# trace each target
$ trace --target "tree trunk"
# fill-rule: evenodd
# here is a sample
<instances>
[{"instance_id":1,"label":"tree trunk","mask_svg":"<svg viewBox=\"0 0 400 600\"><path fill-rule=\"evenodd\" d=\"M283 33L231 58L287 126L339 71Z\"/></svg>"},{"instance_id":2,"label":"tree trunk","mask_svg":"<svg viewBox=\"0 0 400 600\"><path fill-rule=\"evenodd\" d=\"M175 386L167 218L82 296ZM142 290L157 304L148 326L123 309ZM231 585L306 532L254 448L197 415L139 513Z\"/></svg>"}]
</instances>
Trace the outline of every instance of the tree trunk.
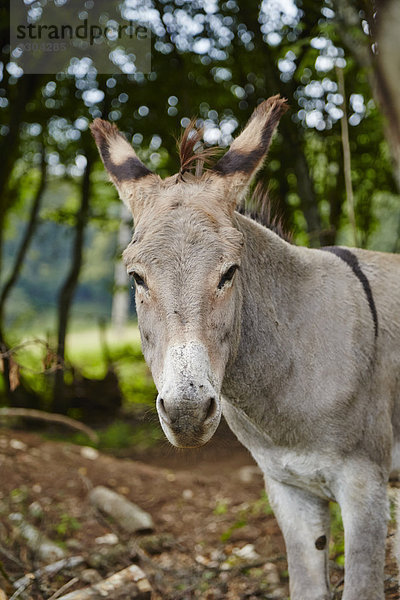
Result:
<instances>
[{"instance_id":1,"label":"tree trunk","mask_svg":"<svg viewBox=\"0 0 400 600\"><path fill-rule=\"evenodd\" d=\"M335 0L336 10L336 30L347 50L361 68L365 69L373 97L386 119L384 126L384 134L388 144L392 159L394 180L397 188L400 193L400 81L399 77L400 65L400 54L398 40L400 25L400 0L377 0L376 5L372 2L367 1L358 7L348 0ZM363 35L354 36L352 30L361 28L360 9L365 11L370 31L370 38Z\"/></svg>"},{"instance_id":2,"label":"tree trunk","mask_svg":"<svg viewBox=\"0 0 400 600\"><path fill-rule=\"evenodd\" d=\"M377 83L377 93L383 110L389 122L385 131L391 152L394 169L394 176L397 187L400 193L400 52L399 48L400 16L400 0L381 0L377 2L378 8L376 22L376 38L378 45L378 51L373 62Z\"/></svg>"},{"instance_id":3,"label":"tree trunk","mask_svg":"<svg viewBox=\"0 0 400 600\"><path fill-rule=\"evenodd\" d=\"M77 286L82 264L84 237L85 230L88 220L90 196L90 176L92 168L92 160L88 152L86 155L87 162L82 179L81 190L81 202L76 216L75 235L72 251L70 270L59 293L58 302L58 330L57 359L59 367L55 374L53 394L53 410L64 414L67 410L66 402L64 396L64 373L65 341L70 312L75 291Z\"/></svg>"},{"instance_id":4,"label":"tree trunk","mask_svg":"<svg viewBox=\"0 0 400 600\"><path fill-rule=\"evenodd\" d=\"M0 295L0 352L7 352L8 348L5 338L4 329L4 316L6 301L10 293L18 280L23 264L37 225L38 217L42 199L46 184L46 170L45 151L43 147L42 153L41 170L39 185L32 203L29 219L25 232L22 239L10 274L4 285ZM9 364L9 357L3 356L3 375L7 397L10 393Z\"/></svg>"},{"instance_id":5,"label":"tree trunk","mask_svg":"<svg viewBox=\"0 0 400 600\"><path fill-rule=\"evenodd\" d=\"M5 81L6 96L10 106L7 124L8 132L1 140L2 146L2 152L0 164L0 195L1 199L0 206L0 272L2 264L2 237L1 233L4 229L4 223L6 215L13 201L14 196L8 185L8 181L15 161L18 155L20 127L25 118L26 112L26 107L35 95L40 86L43 81L43 76L39 75L23 75L15 84L10 86L8 80L10 77Z\"/></svg>"}]
</instances>

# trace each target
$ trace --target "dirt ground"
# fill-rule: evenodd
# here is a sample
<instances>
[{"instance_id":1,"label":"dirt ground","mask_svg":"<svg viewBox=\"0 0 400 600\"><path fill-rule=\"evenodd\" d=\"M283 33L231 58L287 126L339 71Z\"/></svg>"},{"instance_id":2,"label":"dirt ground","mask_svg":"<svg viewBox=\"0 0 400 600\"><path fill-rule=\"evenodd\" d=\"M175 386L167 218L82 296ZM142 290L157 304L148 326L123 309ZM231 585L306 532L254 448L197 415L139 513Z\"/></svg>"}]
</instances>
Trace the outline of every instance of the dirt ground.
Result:
<instances>
[{"instance_id":1,"label":"dirt ground","mask_svg":"<svg viewBox=\"0 0 400 600\"><path fill-rule=\"evenodd\" d=\"M194 451L176 451L166 443L147 452L116 457L67 443L47 441L38 435L17 430L0 429L0 586L10 599L49 600L67 583L68 592L90 585L136 562L146 574L153 589L152 600L202 600L288 599L288 577L283 539L263 494L263 481L249 454L223 426L217 437L204 448ZM18 578L43 566L37 552L28 548L15 521L9 517L16 513L58 544L67 556L82 556L82 564L72 569L65 568L55 575L34 577L26 590L17 594L13 584ZM133 536L124 532L89 503L88 494L96 485L103 485L130 499L151 515L154 521L154 531ZM390 553L391 531L389 531L385 586L387 599L399 598L395 575L395 565ZM336 598L341 598L343 571L332 560L331 579ZM130 595L117 596L129 600Z\"/></svg>"}]
</instances>

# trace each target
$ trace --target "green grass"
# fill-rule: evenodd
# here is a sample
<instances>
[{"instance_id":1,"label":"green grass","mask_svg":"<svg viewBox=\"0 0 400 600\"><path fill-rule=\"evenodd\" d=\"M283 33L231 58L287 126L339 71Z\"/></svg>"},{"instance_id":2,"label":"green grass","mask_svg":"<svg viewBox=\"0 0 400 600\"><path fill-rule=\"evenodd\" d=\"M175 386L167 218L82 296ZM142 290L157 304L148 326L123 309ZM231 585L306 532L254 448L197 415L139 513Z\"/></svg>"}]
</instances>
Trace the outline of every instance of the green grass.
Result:
<instances>
[{"instance_id":1,"label":"green grass","mask_svg":"<svg viewBox=\"0 0 400 600\"><path fill-rule=\"evenodd\" d=\"M331 559L335 561L339 566L344 566L344 533L340 507L338 503L331 502L330 505L331 527L331 537L329 550Z\"/></svg>"}]
</instances>

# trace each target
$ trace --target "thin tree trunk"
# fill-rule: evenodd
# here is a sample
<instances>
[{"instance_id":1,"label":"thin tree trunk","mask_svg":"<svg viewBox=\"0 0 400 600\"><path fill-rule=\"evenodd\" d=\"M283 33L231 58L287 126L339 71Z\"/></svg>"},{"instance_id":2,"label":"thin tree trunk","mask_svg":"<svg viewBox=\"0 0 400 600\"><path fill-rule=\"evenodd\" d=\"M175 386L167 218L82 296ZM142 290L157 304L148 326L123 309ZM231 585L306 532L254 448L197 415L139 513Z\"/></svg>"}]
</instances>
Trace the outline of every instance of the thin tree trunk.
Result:
<instances>
[{"instance_id":1,"label":"thin tree trunk","mask_svg":"<svg viewBox=\"0 0 400 600\"><path fill-rule=\"evenodd\" d=\"M346 193L348 216L353 232L353 237L354 245L358 247L358 238L355 214L355 207L353 189L351 175L351 156L349 138L347 115L346 102L345 87L343 73L342 69L337 67L336 70L338 82L338 89L343 98L342 107L343 115L341 119L341 132L343 152L343 163Z\"/></svg>"},{"instance_id":2,"label":"thin tree trunk","mask_svg":"<svg viewBox=\"0 0 400 600\"><path fill-rule=\"evenodd\" d=\"M65 341L70 312L75 291L77 286L82 263L84 236L89 214L90 190L90 176L92 168L92 161L88 153L86 155L87 163L82 177L81 194L81 201L79 209L76 216L75 236L72 253L70 270L63 285L59 294L58 303L58 330L57 359L61 368L55 372L55 376L53 394L53 410L56 412L66 412L67 408L64 396L64 375Z\"/></svg>"},{"instance_id":3,"label":"thin tree trunk","mask_svg":"<svg viewBox=\"0 0 400 600\"><path fill-rule=\"evenodd\" d=\"M10 293L18 280L26 255L36 229L40 207L46 185L46 172L45 151L43 147L42 153L40 181L34 198L32 204L28 223L22 239L10 274L4 285L0 294L0 351L3 353L8 350L4 332L4 316L6 301ZM9 395L10 389L10 380L9 359L7 356L3 358L3 376L7 395Z\"/></svg>"},{"instance_id":4,"label":"thin tree trunk","mask_svg":"<svg viewBox=\"0 0 400 600\"><path fill-rule=\"evenodd\" d=\"M370 39L352 35L352 28L360 28L360 15L357 5L346 0L335 0L334 5L336 9L336 30L345 47L361 68L365 68L373 98L386 118L384 125L384 134L389 147L393 166L393 177L397 188L400 193L400 80L399 76L400 56L398 37L400 18L400 6L398 0L379 0L375 2L365 1L363 5L371 34Z\"/></svg>"},{"instance_id":5,"label":"thin tree trunk","mask_svg":"<svg viewBox=\"0 0 400 600\"><path fill-rule=\"evenodd\" d=\"M307 159L305 155L303 147L297 145L293 145L296 150L297 154L294 165L297 182L297 190L300 198L302 210L307 224L307 228L309 236L309 242L312 247L321 245L322 238L322 228L317 199L314 188L314 183L310 174L310 170Z\"/></svg>"},{"instance_id":6,"label":"thin tree trunk","mask_svg":"<svg viewBox=\"0 0 400 600\"><path fill-rule=\"evenodd\" d=\"M14 85L9 85L9 77L5 80L6 96L10 104L10 108L7 123L8 132L1 140L2 149L0 165L0 232L3 231L5 218L7 213L15 198L16 194L9 188L8 183L13 166L19 151L19 135L21 123L25 120L26 107L37 92L43 80L43 75L28 75L24 74ZM2 265L2 240L0 240L0 272Z\"/></svg>"},{"instance_id":7,"label":"thin tree trunk","mask_svg":"<svg viewBox=\"0 0 400 600\"><path fill-rule=\"evenodd\" d=\"M394 176L399 193L400 191L400 75L400 53L398 40L400 24L400 5L398 0L378 0L377 6L375 35L378 43L378 50L374 57L374 70L377 83L377 95L379 95L380 102L389 122L385 129L386 136L390 147L394 169Z\"/></svg>"}]
</instances>

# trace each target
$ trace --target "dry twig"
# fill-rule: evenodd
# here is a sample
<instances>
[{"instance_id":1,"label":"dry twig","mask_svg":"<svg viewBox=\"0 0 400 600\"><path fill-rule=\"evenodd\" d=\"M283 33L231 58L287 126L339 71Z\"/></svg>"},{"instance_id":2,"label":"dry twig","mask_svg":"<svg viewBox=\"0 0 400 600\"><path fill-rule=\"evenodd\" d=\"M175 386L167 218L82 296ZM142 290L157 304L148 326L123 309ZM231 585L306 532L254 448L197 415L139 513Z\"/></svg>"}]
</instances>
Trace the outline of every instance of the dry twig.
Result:
<instances>
[{"instance_id":1,"label":"dry twig","mask_svg":"<svg viewBox=\"0 0 400 600\"><path fill-rule=\"evenodd\" d=\"M104 598L114 598L117 592L129 585L134 585L137 591L131 591L129 596L132 600L136 598L143 600L150 599L152 590L149 582L144 572L136 565L132 565L95 584L68 594L59 598L59 600L100 600Z\"/></svg>"},{"instance_id":2,"label":"dry twig","mask_svg":"<svg viewBox=\"0 0 400 600\"><path fill-rule=\"evenodd\" d=\"M66 583L49 598L49 600L56 600L60 595L79 581L79 578L75 577L74 577Z\"/></svg>"},{"instance_id":3,"label":"dry twig","mask_svg":"<svg viewBox=\"0 0 400 600\"><path fill-rule=\"evenodd\" d=\"M84 557L79 555L71 557L62 559L38 569L32 573L29 573L14 582L14 587L17 588L24 586L30 582L35 579L39 579L44 576L52 576L54 575L63 569L70 568L74 568L80 565L85 562Z\"/></svg>"},{"instance_id":4,"label":"dry twig","mask_svg":"<svg viewBox=\"0 0 400 600\"><path fill-rule=\"evenodd\" d=\"M99 438L96 432L91 428L76 420L66 416L58 414L45 412L40 410L20 408L0 408L0 418L26 418L61 424L80 431L86 434L92 442L97 443Z\"/></svg>"}]
</instances>

